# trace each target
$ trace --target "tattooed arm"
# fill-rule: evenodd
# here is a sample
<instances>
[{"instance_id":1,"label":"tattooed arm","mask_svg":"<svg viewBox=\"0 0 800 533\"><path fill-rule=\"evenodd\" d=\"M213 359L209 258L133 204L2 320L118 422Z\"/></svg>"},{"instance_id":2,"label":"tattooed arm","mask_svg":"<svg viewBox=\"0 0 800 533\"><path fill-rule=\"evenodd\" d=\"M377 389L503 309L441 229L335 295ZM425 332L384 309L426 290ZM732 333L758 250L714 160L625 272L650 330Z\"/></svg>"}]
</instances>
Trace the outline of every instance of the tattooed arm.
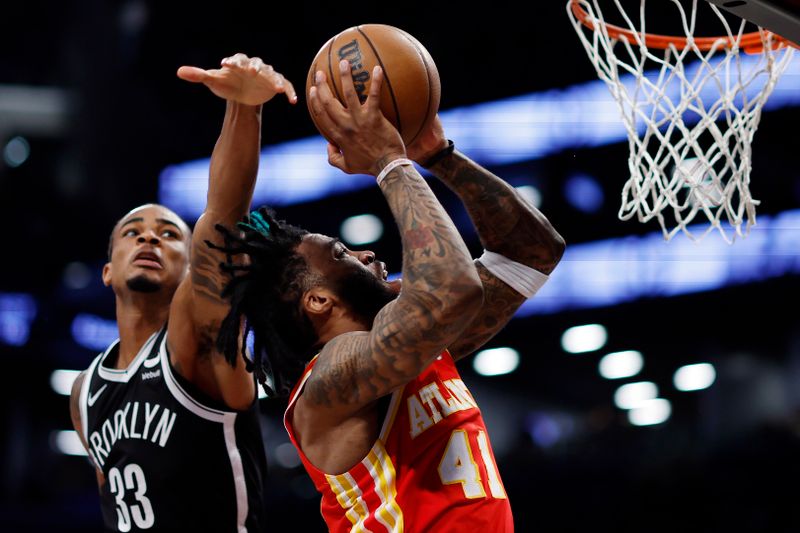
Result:
<instances>
[{"instance_id":1,"label":"tattooed arm","mask_svg":"<svg viewBox=\"0 0 800 533\"><path fill-rule=\"evenodd\" d=\"M470 322L482 300L479 282L471 263L469 253L458 232L422 177L411 166L401 166L391 171L383 181L381 188L389 204L399 229L403 246L402 289L397 299L384 307L377 315L370 333L356 332L338 336L325 346L305 388L306 402L335 409L344 415L387 394L415 377L436 357L456 339Z\"/></svg>"},{"instance_id":2,"label":"tattooed arm","mask_svg":"<svg viewBox=\"0 0 800 533\"><path fill-rule=\"evenodd\" d=\"M472 220L484 248L549 275L563 256L565 242L542 213L521 198L514 188L501 179L457 151L434 163L430 171L461 198ZM471 353L484 344L505 326L526 298L497 278L476 260L476 266L484 288L484 306L477 318L450 348L453 357L459 359ZM433 126L408 152L419 162L425 162L430 156L448 144L440 122L437 116Z\"/></svg>"},{"instance_id":3,"label":"tattooed arm","mask_svg":"<svg viewBox=\"0 0 800 533\"><path fill-rule=\"evenodd\" d=\"M370 332L351 332L340 335L326 344L297 404L296 411L315 411L317 423L332 425L355 414L418 375L424 368L458 337L480 307L482 300L482 290L467 248L453 223L425 181L410 164L391 169L380 185L399 229L403 246L402 289L397 299L385 306L377 315ZM368 173L376 175L391 161L405 157L405 149L399 134L383 116L378 108L382 73L379 68L374 71L369 97L363 106L358 103L347 63L340 70L346 109L332 97L322 75L310 95L315 121L337 146L329 146L329 156L332 164L350 173Z\"/></svg>"},{"instance_id":4,"label":"tattooed arm","mask_svg":"<svg viewBox=\"0 0 800 533\"><path fill-rule=\"evenodd\" d=\"M228 311L229 304L220 296L226 281L218 266L225 259L221 252L209 248L204 242L217 240L216 224L232 227L248 212L252 200L259 160L262 104L279 93L285 93L292 104L297 100L290 82L259 59L237 54L222 61L222 69L204 70L193 67L181 67L177 74L185 80L204 84L216 95L228 101L222 129L211 158L206 209L196 223L192 241L190 273L176 292L170 312L168 337L171 359L176 369L208 395L234 409L245 409L254 402L256 391L254 380L240 360L233 368L215 348L215 340L221 323Z\"/></svg>"}]
</instances>

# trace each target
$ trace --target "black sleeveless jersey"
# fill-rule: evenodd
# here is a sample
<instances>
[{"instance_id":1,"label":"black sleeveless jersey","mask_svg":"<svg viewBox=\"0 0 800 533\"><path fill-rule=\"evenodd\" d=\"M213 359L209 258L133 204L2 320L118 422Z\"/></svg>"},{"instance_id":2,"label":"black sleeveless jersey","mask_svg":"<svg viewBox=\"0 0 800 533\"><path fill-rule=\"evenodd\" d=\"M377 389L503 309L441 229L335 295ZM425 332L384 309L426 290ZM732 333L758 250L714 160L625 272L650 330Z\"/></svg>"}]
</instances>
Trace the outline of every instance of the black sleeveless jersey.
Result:
<instances>
[{"instance_id":1,"label":"black sleeveless jersey","mask_svg":"<svg viewBox=\"0 0 800 533\"><path fill-rule=\"evenodd\" d=\"M101 490L101 506L105 527L112 531L182 532L195 531L250 533L263 531L265 523L263 500L266 461L256 403L246 412L209 407L209 401L201 402L197 391L190 392L192 386L172 369L166 346L166 327L147 341L126 370L115 370L112 365L118 354L118 340L97 357L89 367L80 392L80 409L82 428L92 461L104 472L105 483Z\"/></svg>"}]
</instances>

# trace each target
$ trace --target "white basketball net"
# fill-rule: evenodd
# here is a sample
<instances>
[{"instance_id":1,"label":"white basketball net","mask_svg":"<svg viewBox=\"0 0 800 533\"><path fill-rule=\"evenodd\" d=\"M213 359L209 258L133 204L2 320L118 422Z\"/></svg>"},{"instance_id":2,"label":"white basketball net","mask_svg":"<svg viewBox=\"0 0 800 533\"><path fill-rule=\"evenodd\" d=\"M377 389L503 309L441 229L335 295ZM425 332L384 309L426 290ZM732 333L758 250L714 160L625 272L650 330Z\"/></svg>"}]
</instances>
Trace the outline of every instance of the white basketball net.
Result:
<instances>
[{"instance_id":1,"label":"white basketball net","mask_svg":"<svg viewBox=\"0 0 800 533\"><path fill-rule=\"evenodd\" d=\"M735 33L715 5L707 5L721 20L729 39L720 39L711 50L701 51L693 41L698 0L691 0L691 11L676 0L671 0L679 12L688 46L680 50L671 44L665 49L647 48L642 36L645 32L645 0L641 0L637 28L617 0L612 1L634 37L634 43L624 37L610 38L598 0L580 0L580 4L590 17L594 31L575 17L568 1L567 9L573 25L600 77L608 86L621 111L630 146L629 167L630 177L623 189L619 218L626 221L636 215L641 223L657 218L667 241L680 231L693 239L701 239L716 227L728 244L737 236L746 236L756 220L755 207L759 202L750 195L751 144L761 116L761 109L790 60L793 50L790 46L772 50L774 35L759 28L764 52L759 54L740 53L739 43L744 32L745 20ZM698 237L686 228L698 215L707 217L709 225Z\"/></svg>"}]
</instances>

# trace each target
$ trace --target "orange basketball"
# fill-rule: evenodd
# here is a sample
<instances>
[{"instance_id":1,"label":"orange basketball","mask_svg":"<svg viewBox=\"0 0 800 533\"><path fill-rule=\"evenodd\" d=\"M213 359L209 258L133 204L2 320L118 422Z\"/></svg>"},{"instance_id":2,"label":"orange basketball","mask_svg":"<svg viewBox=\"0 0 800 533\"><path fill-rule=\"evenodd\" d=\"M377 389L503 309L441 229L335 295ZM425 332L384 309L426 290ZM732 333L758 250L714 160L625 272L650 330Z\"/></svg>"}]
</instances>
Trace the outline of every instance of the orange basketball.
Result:
<instances>
[{"instance_id":1,"label":"orange basketball","mask_svg":"<svg viewBox=\"0 0 800 533\"><path fill-rule=\"evenodd\" d=\"M385 74L380 96L380 108L384 115L399 131L406 145L410 144L430 123L438 111L440 100L440 81L437 68L429 53L419 41L406 32L393 26L378 24L365 24L346 29L326 42L315 57L309 70L306 86L306 101L317 70L323 70L334 95L342 102L342 90L338 65L343 58L350 62L355 89L362 104L368 95L374 66L380 64Z\"/></svg>"}]
</instances>

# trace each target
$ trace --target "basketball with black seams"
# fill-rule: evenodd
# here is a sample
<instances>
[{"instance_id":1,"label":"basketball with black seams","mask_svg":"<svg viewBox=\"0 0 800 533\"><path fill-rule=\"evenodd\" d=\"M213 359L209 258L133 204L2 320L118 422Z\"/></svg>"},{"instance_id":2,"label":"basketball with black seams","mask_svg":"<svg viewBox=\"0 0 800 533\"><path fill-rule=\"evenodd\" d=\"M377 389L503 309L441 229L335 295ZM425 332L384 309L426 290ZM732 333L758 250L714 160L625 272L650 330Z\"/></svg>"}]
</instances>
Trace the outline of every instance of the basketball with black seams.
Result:
<instances>
[{"instance_id":1,"label":"basketball with black seams","mask_svg":"<svg viewBox=\"0 0 800 533\"><path fill-rule=\"evenodd\" d=\"M369 94L374 68L377 64L383 68L384 79L380 95L380 108L384 115L399 131L406 145L412 143L434 118L439 108L441 91L439 74L436 65L425 47L413 36L397 27L381 24L365 24L346 29L328 40L317 53L309 70L306 85L306 99L308 103L309 90L313 85L316 71L323 71L334 95L344 104L339 67L340 60L348 60L351 66L352 77L359 100L363 103Z\"/></svg>"}]
</instances>

